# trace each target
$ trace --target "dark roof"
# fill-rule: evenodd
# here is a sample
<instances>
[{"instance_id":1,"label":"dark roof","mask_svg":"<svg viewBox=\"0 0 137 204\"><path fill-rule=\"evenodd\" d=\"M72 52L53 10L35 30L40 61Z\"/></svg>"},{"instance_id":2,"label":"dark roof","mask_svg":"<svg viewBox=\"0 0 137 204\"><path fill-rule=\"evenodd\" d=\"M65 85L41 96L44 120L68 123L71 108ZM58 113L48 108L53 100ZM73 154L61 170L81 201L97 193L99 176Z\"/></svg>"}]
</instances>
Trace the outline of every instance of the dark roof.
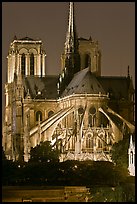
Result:
<instances>
[{"instance_id":1,"label":"dark roof","mask_svg":"<svg viewBox=\"0 0 137 204\"><path fill-rule=\"evenodd\" d=\"M73 78L65 90L62 94L62 96L65 96L70 95L75 93L76 94L86 93L93 94L98 94L99 92L105 94L105 92L101 85L94 75L94 74L91 73L88 68L86 68L75 74Z\"/></svg>"},{"instance_id":2,"label":"dark roof","mask_svg":"<svg viewBox=\"0 0 137 204\"><path fill-rule=\"evenodd\" d=\"M84 93L95 94L101 93L104 94L110 93L110 98L113 99L128 99L130 83L131 85L131 79L127 78L129 77L109 76L103 76L97 77L87 68L86 68L75 74L73 78L62 94L62 97L70 95L75 93L76 94ZM58 97L57 88L58 76L47 76L43 77L33 76L28 76L24 78L25 96L27 93L29 88L29 91L31 98L44 99L57 99Z\"/></svg>"},{"instance_id":3,"label":"dark roof","mask_svg":"<svg viewBox=\"0 0 137 204\"><path fill-rule=\"evenodd\" d=\"M34 39L27 37L23 37L25 38L21 38L20 40L24 40L31 41L36 41Z\"/></svg>"},{"instance_id":4,"label":"dark roof","mask_svg":"<svg viewBox=\"0 0 137 204\"><path fill-rule=\"evenodd\" d=\"M40 99L56 99L58 97L57 90L57 86L58 76L48 76L44 77L32 76L28 76L24 78L25 93L27 94L29 88L29 91L31 98Z\"/></svg>"},{"instance_id":5,"label":"dark roof","mask_svg":"<svg viewBox=\"0 0 137 204\"><path fill-rule=\"evenodd\" d=\"M110 98L117 99L123 98L124 99L128 99L129 83L129 78L127 77L111 76L101 76L96 78L98 79L98 80L106 92L106 93L110 93Z\"/></svg>"},{"instance_id":6,"label":"dark roof","mask_svg":"<svg viewBox=\"0 0 137 204\"><path fill-rule=\"evenodd\" d=\"M89 41L89 40L82 37L78 38L78 40Z\"/></svg>"}]
</instances>

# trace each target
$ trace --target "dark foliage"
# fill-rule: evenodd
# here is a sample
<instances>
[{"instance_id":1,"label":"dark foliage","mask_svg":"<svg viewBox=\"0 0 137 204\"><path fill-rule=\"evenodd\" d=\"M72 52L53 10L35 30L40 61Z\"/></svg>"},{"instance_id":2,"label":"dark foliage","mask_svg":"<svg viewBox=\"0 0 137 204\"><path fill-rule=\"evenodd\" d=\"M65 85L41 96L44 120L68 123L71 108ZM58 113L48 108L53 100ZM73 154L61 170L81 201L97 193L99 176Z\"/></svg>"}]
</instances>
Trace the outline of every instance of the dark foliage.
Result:
<instances>
[{"instance_id":1,"label":"dark foliage","mask_svg":"<svg viewBox=\"0 0 137 204\"><path fill-rule=\"evenodd\" d=\"M30 153L31 157L29 161L30 162L42 162L40 163L47 162L55 162L59 161L59 151L57 149L53 149L50 143L50 141L45 141L47 142L42 142L34 148L31 148L31 149Z\"/></svg>"}]
</instances>

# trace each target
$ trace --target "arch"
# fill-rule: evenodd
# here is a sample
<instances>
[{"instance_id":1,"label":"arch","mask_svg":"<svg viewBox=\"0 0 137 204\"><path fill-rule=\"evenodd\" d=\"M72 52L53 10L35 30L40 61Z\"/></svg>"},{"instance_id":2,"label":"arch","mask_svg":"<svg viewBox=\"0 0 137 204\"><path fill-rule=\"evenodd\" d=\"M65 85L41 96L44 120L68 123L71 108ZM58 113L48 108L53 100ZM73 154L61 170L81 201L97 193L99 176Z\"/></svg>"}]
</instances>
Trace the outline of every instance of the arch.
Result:
<instances>
[{"instance_id":1,"label":"arch","mask_svg":"<svg viewBox=\"0 0 137 204\"><path fill-rule=\"evenodd\" d=\"M107 117L101 112L99 112L99 126L103 125L103 127L107 127L108 124L109 126L109 121Z\"/></svg>"},{"instance_id":2,"label":"arch","mask_svg":"<svg viewBox=\"0 0 137 204\"><path fill-rule=\"evenodd\" d=\"M90 106L89 113L91 114L95 114L96 113L96 109L93 105L91 108Z\"/></svg>"},{"instance_id":3,"label":"arch","mask_svg":"<svg viewBox=\"0 0 137 204\"><path fill-rule=\"evenodd\" d=\"M32 53L35 55L38 53L36 49L32 48L30 49L29 50L30 55Z\"/></svg>"},{"instance_id":4,"label":"arch","mask_svg":"<svg viewBox=\"0 0 137 204\"><path fill-rule=\"evenodd\" d=\"M42 121L42 112L41 111L37 111L36 114L36 121L40 121L38 120Z\"/></svg>"},{"instance_id":5,"label":"arch","mask_svg":"<svg viewBox=\"0 0 137 204\"><path fill-rule=\"evenodd\" d=\"M32 52L30 55L30 75L34 75L34 54Z\"/></svg>"},{"instance_id":6,"label":"arch","mask_svg":"<svg viewBox=\"0 0 137 204\"><path fill-rule=\"evenodd\" d=\"M130 154L130 164L133 164L133 151L131 151Z\"/></svg>"},{"instance_id":7,"label":"arch","mask_svg":"<svg viewBox=\"0 0 137 204\"><path fill-rule=\"evenodd\" d=\"M82 106L81 105L78 109L79 121L81 124L83 113L84 115L84 110Z\"/></svg>"},{"instance_id":8,"label":"arch","mask_svg":"<svg viewBox=\"0 0 137 204\"><path fill-rule=\"evenodd\" d=\"M95 124L96 116L95 118L96 112L96 108L93 106L91 106L89 110L89 114L88 121L90 126L94 126Z\"/></svg>"},{"instance_id":9,"label":"arch","mask_svg":"<svg viewBox=\"0 0 137 204\"><path fill-rule=\"evenodd\" d=\"M81 105L78 109L78 114L83 114L84 112L84 110L82 106Z\"/></svg>"},{"instance_id":10,"label":"arch","mask_svg":"<svg viewBox=\"0 0 137 204\"><path fill-rule=\"evenodd\" d=\"M92 148L93 150L94 145L93 138L91 134L87 134L86 137L86 148Z\"/></svg>"},{"instance_id":11,"label":"arch","mask_svg":"<svg viewBox=\"0 0 137 204\"><path fill-rule=\"evenodd\" d=\"M52 110L48 112L48 118L54 114L54 112Z\"/></svg>"},{"instance_id":12,"label":"arch","mask_svg":"<svg viewBox=\"0 0 137 204\"><path fill-rule=\"evenodd\" d=\"M52 121L50 118L45 119L47 120L43 122L41 124L41 134L42 134L48 129L50 131L50 135L52 136L57 126L60 122L62 120L68 115L75 111L75 108L74 107L70 107L68 108L67 109L67 110L58 111L53 117L52 115L53 119ZM30 130L30 141L31 145L30 143L31 147L35 148L34 147L38 144L36 143L35 145L35 141L34 143L36 137L37 137L38 130L38 126L36 126ZM42 141L45 141L46 139L46 137L44 137ZM53 142L53 140L54 139L48 138L52 140L50 141Z\"/></svg>"},{"instance_id":13,"label":"arch","mask_svg":"<svg viewBox=\"0 0 137 204\"><path fill-rule=\"evenodd\" d=\"M19 50L19 54L22 55L23 53L26 54L28 53L28 50L26 48L22 48Z\"/></svg>"},{"instance_id":14,"label":"arch","mask_svg":"<svg viewBox=\"0 0 137 204\"><path fill-rule=\"evenodd\" d=\"M85 54L85 68L92 66L91 65L91 58L89 54L87 54L89 53Z\"/></svg>"},{"instance_id":15,"label":"arch","mask_svg":"<svg viewBox=\"0 0 137 204\"><path fill-rule=\"evenodd\" d=\"M25 74L26 60L26 59L24 52L21 56L21 75L24 76Z\"/></svg>"}]
</instances>

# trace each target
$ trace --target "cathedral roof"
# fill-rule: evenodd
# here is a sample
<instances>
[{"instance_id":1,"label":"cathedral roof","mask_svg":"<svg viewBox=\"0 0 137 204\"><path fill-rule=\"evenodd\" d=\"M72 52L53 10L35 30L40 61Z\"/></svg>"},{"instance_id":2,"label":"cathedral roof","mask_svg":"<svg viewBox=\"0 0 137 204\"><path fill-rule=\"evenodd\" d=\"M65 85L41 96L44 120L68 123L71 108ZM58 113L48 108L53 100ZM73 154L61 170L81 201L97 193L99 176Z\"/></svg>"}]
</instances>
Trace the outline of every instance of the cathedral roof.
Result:
<instances>
[{"instance_id":1,"label":"cathedral roof","mask_svg":"<svg viewBox=\"0 0 137 204\"><path fill-rule=\"evenodd\" d=\"M94 74L90 72L88 68L87 68L83 70L82 70L74 75L73 79L72 80L69 84L65 90L62 94L62 96L65 96L70 95L75 93L76 94L88 93L89 94L98 94L99 92L103 94L105 94L105 92L98 80L96 78Z\"/></svg>"},{"instance_id":2,"label":"cathedral roof","mask_svg":"<svg viewBox=\"0 0 137 204\"><path fill-rule=\"evenodd\" d=\"M106 92L106 93L110 93L110 98L115 99L128 99L129 82L129 79L127 77L113 76L101 76L96 78L98 79L98 80Z\"/></svg>"},{"instance_id":3,"label":"cathedral roof","mask_svg":"<svg viewBox=\"0 0 137 204\"><path fill-rule=\"evenodd\" d=\"M21 38L20 40L24 40L31 41L36 41L34 39L27 37L23 37L25 38Z\"/></svg>"},{"instance_id":4,"label":"cathedral roof","mask_svg":"<svg viewBox=\"0 0 137 204\"><path fill-rule=\"evenodd\" d=\"M78 40L89 41L88 39L81 37L79 38L78 39Z\"/></svg>"},{"instance_id":5,"label":"cathedral roof","mask_svg":"<svg viewBox=\"0 0 137 204\"><path fill-rule=\"evenodd\" d=\"M25 91L27 95L28 90L29 88L29 91L31 98L40 99L56 99L57 97L57 86L58 76L48 76L44 77L32 76L27 76L24 80Z\"/></svg>"}]
</instances>

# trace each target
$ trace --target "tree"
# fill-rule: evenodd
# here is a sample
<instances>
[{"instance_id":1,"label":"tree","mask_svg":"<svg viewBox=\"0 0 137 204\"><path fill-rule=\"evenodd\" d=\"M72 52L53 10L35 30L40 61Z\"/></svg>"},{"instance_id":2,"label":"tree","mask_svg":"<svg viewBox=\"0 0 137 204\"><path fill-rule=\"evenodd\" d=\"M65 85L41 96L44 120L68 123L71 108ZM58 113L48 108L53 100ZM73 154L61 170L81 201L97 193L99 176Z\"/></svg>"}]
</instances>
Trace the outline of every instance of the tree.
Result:
<instances>
[{"instance_id":1,"label":"tree","mask_svg":"<svg viewBox=\"0 0 137 204\"><path fill-rule=\"evenodd\" d=\"M118 143L114 143L111 150L111 153L112 157L111 155L112 160L116 165L125 169L129 168L128 167L128 156L129 140L129 135L128 135L124 137L122 141L121 139Z\"/></svg>"},{"instance_id":2,"label":"tree","mask_svg":"<svg viewBox=\"0 0 137 204\"><path fill-rule=\"evenodd\" d=\"M7 160L4 152L3 147L2 148L2 160L3 162Z\"/></svg>"},{"instance_id":3,"label":"tree","mask_svg":"<svg viewBox=\"0 0 137 204\"><path fill-rule=\"evenodd\" d=\"M42 142L34 148L31 148L30 155L31 157L29 162L42 162L40 163L45 162L43 163L48 162L55 162L59 161L59 151L55 149L53 149L50 143L50 141L45 141L47 142Z\"/></svg>"}]
</instances>

